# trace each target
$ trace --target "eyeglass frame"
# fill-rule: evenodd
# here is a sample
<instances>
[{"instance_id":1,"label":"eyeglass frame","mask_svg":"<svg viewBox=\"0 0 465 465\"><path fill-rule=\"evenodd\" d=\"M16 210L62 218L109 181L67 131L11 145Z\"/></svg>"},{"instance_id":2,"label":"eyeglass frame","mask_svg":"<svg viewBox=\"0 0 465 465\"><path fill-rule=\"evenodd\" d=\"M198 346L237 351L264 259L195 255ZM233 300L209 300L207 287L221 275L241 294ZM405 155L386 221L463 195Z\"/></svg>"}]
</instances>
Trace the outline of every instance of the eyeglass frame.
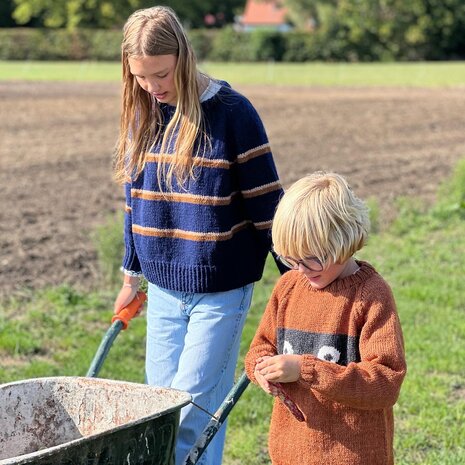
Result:
<instances>
[{"instance_id":1,"label":"eyeglass frame","mask_svg":"<svg viewBox=\"0 0 465 465\"><path fill-rule=\"evenodd\" d=\"M285 266L290 269L298 270L301 263L304 268L310 271L315 272L320 272L324 270L324 263L321 262L320 259L314 256L305 258L300 260L297 260L293 258L288 256L284 256L280 255L275 252L277 260L278 260ZM312 260L318 264L318 269L312 268L305 263L306 260Z\"/></svg>"}]
</instances>

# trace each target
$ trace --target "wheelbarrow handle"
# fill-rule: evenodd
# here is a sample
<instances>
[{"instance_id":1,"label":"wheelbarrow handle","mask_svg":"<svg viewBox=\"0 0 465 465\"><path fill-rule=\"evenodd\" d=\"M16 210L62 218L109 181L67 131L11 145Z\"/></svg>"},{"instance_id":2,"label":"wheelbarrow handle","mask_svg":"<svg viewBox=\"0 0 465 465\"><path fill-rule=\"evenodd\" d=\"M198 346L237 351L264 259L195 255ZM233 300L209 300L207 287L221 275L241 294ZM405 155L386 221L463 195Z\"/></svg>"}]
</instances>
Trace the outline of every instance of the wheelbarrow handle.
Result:
<instances>
[{"instance_id":1,"label":"wheelbarrow handle","mask_svg":"<svg viewBox=\"0 0 465 465\"><path fill-rule=\"evenodd\" d=\"M250 382L245 372L243 372L239 379L227 395L218 409L215 413L190 451L184 462L184 465L195 465L198 461L206 448L209 444L226 419L231 410L237 402Z\"/></svg>"},{"instance_id":2,"label":"wheelbarrow handle","mask_svg":"<svg viewBox=\"0 0 465 465\"><path fill-rule=\"evenodd\" d=\"M145 293L141 291L138 291L135 297L129 304L129 305L124 308L117 314L113 315L111 322L113 323L118 320L122 322L123 326L122 328L124 331L127 327L130 321L137 313L143 304L147 299L147 297Z\"/></svg>"},{"instance_id":3,"label":"wheelbarrow handle","mask_svg":"<svg viewBox=\"0 0 465 465\"><path fill-rule=\"evenodd\" d=\"M88 377L97 377L105 359L115 339L121 330L127 328L129 322L137 313L147 298L146 293L139 291L129 305L121 310L118 314L113 316L111 326L106 333L99 346L86 375Z\"/></svg>"}]
</instances>

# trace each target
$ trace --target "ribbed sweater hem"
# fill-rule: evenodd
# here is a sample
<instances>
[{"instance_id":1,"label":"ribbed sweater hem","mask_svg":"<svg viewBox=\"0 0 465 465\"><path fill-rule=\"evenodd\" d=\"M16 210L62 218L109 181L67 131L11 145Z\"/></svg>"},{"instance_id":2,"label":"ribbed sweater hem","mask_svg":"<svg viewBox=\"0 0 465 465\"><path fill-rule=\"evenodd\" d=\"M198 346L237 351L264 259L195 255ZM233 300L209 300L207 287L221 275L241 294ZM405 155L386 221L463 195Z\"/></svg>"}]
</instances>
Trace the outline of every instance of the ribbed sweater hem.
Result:
<instances>
[{"instance_id":1,"label":"ribbed sweater hem","mask_svg":"<svg viewBox=\"0 0 465 465\"><path fill-rule=\"evenodd\" d=\"M225 273L219 273L215 267L203 266L199 265L193 266L177 263L165 263L161 262L140 260L142 271L145 277L149 282L166 289L183 292L204 293L222 292L232 290L260 280L262 276L263 267L244 267L240 274L225 276Z\"/></svg>"}]
</instances>

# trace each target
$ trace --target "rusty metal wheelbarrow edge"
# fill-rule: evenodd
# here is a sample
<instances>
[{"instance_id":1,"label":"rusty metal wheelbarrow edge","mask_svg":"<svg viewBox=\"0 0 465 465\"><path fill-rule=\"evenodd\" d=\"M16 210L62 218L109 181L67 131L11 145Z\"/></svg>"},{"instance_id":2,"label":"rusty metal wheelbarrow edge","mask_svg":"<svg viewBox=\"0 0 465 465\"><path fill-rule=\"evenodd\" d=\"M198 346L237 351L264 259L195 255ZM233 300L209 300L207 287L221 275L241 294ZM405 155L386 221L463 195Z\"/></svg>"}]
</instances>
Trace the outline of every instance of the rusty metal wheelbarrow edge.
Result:
<instances>
[{"instance_id":1,"label":"rusty metal wheelbarrow edge","mask_svg":"<svg viewBox=\"0 0 465 465\"><path fill-rule=\"evenodd\" d=\"M178 392L186 394L186 399L171 407L156 413L138 418L132 421L101 432L69 441L43 450L25 454L15 457L11 457L6 459L0 460L0 465L20 465L24 463L29 463L31 458L40 459L53 455L60 451L74 446L78 446L92 440L93 441L110 435L118 431L123 431L165 415L172 413L189 404L191 400L189 395L183 391ZM26 380L28 382L54 380L78 380L84 378L77 376L65 376L61 377L46 377ZM16 385L22 384L26 381L22 380L1 385L2 388L7 388ZM111 383L118 384L123 382L117 380L105 379L105 383ZM123 383L128 385L141 386L140 384L124 381ZM171 389L177 391L176 389Z\"/></svg>"}]
</instances>

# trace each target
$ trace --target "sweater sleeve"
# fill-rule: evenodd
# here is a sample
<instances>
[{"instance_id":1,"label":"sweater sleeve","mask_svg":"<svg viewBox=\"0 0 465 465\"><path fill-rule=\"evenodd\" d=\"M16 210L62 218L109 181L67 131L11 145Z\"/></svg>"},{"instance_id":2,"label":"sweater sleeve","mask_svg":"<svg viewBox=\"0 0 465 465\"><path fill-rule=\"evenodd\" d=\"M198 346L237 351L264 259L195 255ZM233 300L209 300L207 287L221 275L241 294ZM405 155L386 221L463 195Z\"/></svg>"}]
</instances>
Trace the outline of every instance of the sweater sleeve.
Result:
<instances>
[{"instance_id":1,"label":"sweater sleeve","mask_svg":"<svg viewBox=\"0 0 465 465\"><path fill-rule=\"evenodd\" d=\"M402 382L406 372L406 366L402 333L391 291L387 285L385 287L368 290L362 297L362 304L365 315L363 327L360 336L359 348L361 361L343 366L321 360L312 355L303 355L303 359L300 382L329 399L351 407L368 410L381 409L393 406L397 400Z\"/></svg>"},{"instance_id":2,"label":"sweater sleeve","mask_svg":"<svg viewBox=\"0 0 465 465\"><path fill-rule=\"evenodd\" d=\"M235 133L234 131L237 170L239 187L243 200L246 214L253 224L256 230L263 249L267 252L271 250L271 224L279 200L283 193L265 129L257 112L250 102L244 98L238 114L234 115Z\"/></svg>"},{"instance_id":3,"label":"sweater sleeve","mask_svg":"<svg viewBox=\"0 0 465 465\"><path fill-rule=\"evenodd\" d=\"M249 379L256 384L254 373L257 359L264 356L273 356L277 354L277 314L278 310L280 281L278 283L275 287L270 298L250 346L249 350L244 359L245 370Z\"/></svg>"},{"instance_id":4,"label":"sweater sleeve","mask_svg":"<svg viewBox=\"0 0 465 465\"><path fill-rule=\"evenodd\" d=\"M127 182L125 185L125 196L126 202L124 220L124 237L125 251L122 264L123 269L135 273L141 273L141 268L134 244L132 229L132 211L131 188L131 183Z\"/></svg>"}]
</instances>

